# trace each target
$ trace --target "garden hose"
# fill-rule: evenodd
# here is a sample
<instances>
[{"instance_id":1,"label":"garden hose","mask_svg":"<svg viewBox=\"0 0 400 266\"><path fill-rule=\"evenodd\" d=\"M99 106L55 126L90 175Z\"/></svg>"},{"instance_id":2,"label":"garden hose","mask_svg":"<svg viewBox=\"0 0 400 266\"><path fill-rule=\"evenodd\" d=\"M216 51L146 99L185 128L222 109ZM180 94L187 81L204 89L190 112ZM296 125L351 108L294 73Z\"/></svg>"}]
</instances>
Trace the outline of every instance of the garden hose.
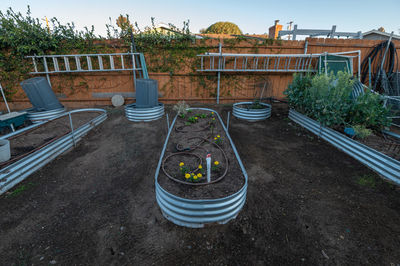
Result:
<instances>
[{"instance_id":1,"label":"garden hose","mask_svg":"<svg viewBox=\"0 0 400 266\"><path fill-rule=\"evenodd\" d=\"M372 48L372 49L364 59L361 65L361 82L365 84L369 78L369 63L368 58L371 58L371 85L374 90L380 93L385 93L384 89L382 85L383 79L384 78L380 73L380 69L386 48L388 45L388 41L384 41L379 44ZM393 42L390 42L383 67L383 71L385 71L387 77L391 77L394 72L392 71L397 71L398 68L397 51Z\"/></svg>"},{"instance_id":2,"label":"garden hose","mask_svg":"<svg viewBox=\"0 0 400 266\"><path fill-rule=\"evenodd\" d=\"M199 146L206 142L211 144L218 148L221 152L225 160L225 165L226 165L224 173L213 181L209 182L193 183L180 180L176 178L175 178L168 173L165 168L165 162L170 158L177 155L188 154L186 155L194 156L200 159L200 163L198 164L202 164L202 160L200 156L196 154L184 151L179 151L171 154L165 157L163 161L161 166L162 170L167 177L176 182L187 185L191 185L195 186L206 185L218 182L223 179L226 175L229 168L229 162L225 152L219 145L213 142L212 142L205 138L201 137L193 137L186 139L188 141L192 139L198 139L202 140L195 145L196 146L190 147L190 151L194 151L197 149L205 149L206 148ZM198 168L191 172L196 172L200 169ZM179 144L177 144L178 148Z\"/></svg>"}]
</instances>

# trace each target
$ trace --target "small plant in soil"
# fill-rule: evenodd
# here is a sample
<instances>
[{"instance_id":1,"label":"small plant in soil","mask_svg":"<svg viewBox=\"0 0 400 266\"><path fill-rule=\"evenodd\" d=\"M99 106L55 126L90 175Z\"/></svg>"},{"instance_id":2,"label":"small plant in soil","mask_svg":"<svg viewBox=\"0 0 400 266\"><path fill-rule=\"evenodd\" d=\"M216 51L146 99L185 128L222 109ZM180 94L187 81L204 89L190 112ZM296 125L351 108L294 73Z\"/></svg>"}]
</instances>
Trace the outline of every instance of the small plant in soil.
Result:
<instances>
[{"instance_id":1,"label":"small plant in soil","mask_svg":"<svg viewBox=\"0 0 400 266\"><path fill-rule=\"evenodd\" d=\"M183 162L180 162L179 166L180 168L181 173L185 176L186 173L190 172L190 169L189 169L185 166Z\"/></svg>"},{"instance_id":2,"label":"small plant in soil","mask_svg":"<svg viewBox=\"0 0 400 266\"><path fill-rule=\"evenodd\" d=\"M215 161L212 167L211 166L211 170L215 172L219 172L221 168L219 161Z\"/></svg>"},{"instance_id":3,"label":"small plant in soil","mask_svg":"<svg viewBox=\"0 0 400 266\"><path fill-rule=\"evenodd\" d=\"M211 136L214 135L215 124L215 120L216 119L212 120L209 122L211 134Z\"/></svg>"},{"instance_id":4,"label":"small plant in soil","mask_svg":"<svg viewBox=\"0 0 400 266\"><path fill-rule=\"evenodd\" d=\"M200 114L197 116L203 119L208 117L207 116L207 115L203 113L204 114Z\"/></svg>"},{"instance_id":5,"label":"small plant in soil","mask_svg":"<svg viewBox=\"0 0 400 266\"><path fill-rule=\"evenodd\" d=\"M186 176L185 177L186 181L191 182L199 182L203 176L202 175L201 173L196 173L198 174L192 173L188 173L184 175Z\"/></svg>"},{"instance_id":6,"label":"small plant in soil","mask_svg":"<svg viewBox=\"0 0 400 266\"><path fill-rule=\"evenodd\" d=\"M174 104L173 110L177 112L179 116L179 117L184 118L185 118L185 117L189 110L188 111L189 105L186 104L185 101L180 101L182 102L178 102L175 106Z\"/></svg>"},{"instance_id":7,"label":"small plant in soil","mask_svg":"<svg viewBox=\"0 0 400 266\"><path fill-rule=\"evenodd\" d=\"M257 100L254 100L252 104L248 106L248 109L263 109L264 107L264 106L260 104L260 100L259 99L255 99Z\"/></svg>"},{"instance_id":8,"label":"small plant in soil","mask_svg":"<svg viewBox=\"0 0 400 266\"><path fill-rule=\"evenodd\" d=\"M372 130L365 127L366 126L360 125L355 125L353 127L355 134L356 137L362 139L366 138L372 134Z\"/></svg>"},{"instance_id":9,"label":"small plant in soil","mask_svg":"<svg viewBox=\"0 0 400 266\"><path fill-rule=\"evenodd\" d=\"M187 121L190 123L197 123L198 121L198 117L196 116L193 116L189 117Z\"/></svg>"},{"instance_id":10,"label":"small plant in soil","mask_svg":"<svg viewBox=\"0 0 400 266\"><path fill-rule=\"evenodd\" d=\"M199 164L198 168L201 173L202 174L206 173L205 172L201 164Z\"/></svg>"},{"instance_id":11,"label":"small plant in soil","mask_svg":"<svg viewBox=\"0 0 400 266\"><path fill-rule=\"evenodd\" d=\"M223 143L223 138L220 137L220 135L216 135L214 138L214 143L218 145L219 145Z\"/></svg>"}]
</instances>

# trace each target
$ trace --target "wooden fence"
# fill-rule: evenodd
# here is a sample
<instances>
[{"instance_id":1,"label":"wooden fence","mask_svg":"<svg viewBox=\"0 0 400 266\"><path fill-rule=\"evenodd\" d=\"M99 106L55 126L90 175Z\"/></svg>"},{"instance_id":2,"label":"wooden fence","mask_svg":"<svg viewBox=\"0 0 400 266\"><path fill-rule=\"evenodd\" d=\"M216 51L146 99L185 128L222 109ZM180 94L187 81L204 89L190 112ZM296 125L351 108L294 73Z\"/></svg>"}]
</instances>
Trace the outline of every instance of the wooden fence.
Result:
<instances>
[{"instance_id":1,"label":"wooden fence","mask_svg":"<svg viewBox=\"0 0 400 266\"><path fill-rule=\"evenodd\" d=\"M104 72L102 73L82 73L58 75L51 75L52 86L63 105L72 108L76 108L111 105L111 96L118 94L122 94L128 103L134 101L134 94L133 77L131 72ZM361 61L374 46L381 42L376 40L308 38L302 41L275 41L268 44L245 40L233 44L227 40L210 39L201 45L206 47L208 52L218 52L218 45L221 40L223 44L223 52L229 53L290 54L303 54L307 48L307 54L327 53L361 50ZM160 101L166 103L172 103L182 100L190 102L216 102L217 73L202 74L186 66L173 73L149 73L150 78L158 80L159 85ZM267 82L267 87L264 97L273 97L279 99L284 97L283 93L292 79L292 74L288 73L238 74L223 74L221 76L220 103L227 103L253 99L259 92L260 84ZM10 105L13 110L23 109L31 106L25 94L20 86L16 84L17 91ZM150 67L153 60L148 60L151 56L154 60L154 55L145 54L147 63ZM127 47L116 47L115 52L127 51ZM396 48L400 49L400 41L394 41ZM354 66L358 63L354 60ZM356 72L357 67L353 67ZM200 43L193 44L200 45Z\"/></svg>"}]
</instances>

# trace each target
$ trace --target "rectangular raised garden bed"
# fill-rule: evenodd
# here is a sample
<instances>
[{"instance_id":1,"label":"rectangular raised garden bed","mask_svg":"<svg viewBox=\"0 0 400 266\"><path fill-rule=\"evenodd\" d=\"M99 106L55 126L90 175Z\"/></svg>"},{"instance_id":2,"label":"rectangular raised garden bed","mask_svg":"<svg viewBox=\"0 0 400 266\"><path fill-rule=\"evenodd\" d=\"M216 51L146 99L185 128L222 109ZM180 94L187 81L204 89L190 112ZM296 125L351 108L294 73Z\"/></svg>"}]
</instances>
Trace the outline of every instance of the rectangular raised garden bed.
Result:
<instances>
[{"instance_id":1,"label":"rectangular raised garden bed","mask_svg":"<svg viewBox=\"0 0 400 266\"><path fill-rule=\"evenodd\" d=\"M0 195L10 189L33 173L53 160L58 156L72 147L85 135L93 128L103 122L107 117L106 111L102 109L93 108L91 109L80 109L61 114L53 119L75 113L84 112L99 112L98 116L79 127L75 129L71 132L59 138L38 150L7 166L0 170ZM47 122L41 122L4 136L0 137L0 139L7 139L14 136L33 129L47 123L51 123L51 121Z\"/></svg>"},{"instance_id":2,"label":"rectangular raised garden bed","mask_svg":"<svg viewBox=\"0 0 400 266\"><path fill-rule=\"evenodd\" d=\"M339 149L362 163L382 176L400 185L400 161L394 159L365 145L334 130L323 126L318 122L292 109L289 112L289 118Z\"/></svg>"}]
</instances>

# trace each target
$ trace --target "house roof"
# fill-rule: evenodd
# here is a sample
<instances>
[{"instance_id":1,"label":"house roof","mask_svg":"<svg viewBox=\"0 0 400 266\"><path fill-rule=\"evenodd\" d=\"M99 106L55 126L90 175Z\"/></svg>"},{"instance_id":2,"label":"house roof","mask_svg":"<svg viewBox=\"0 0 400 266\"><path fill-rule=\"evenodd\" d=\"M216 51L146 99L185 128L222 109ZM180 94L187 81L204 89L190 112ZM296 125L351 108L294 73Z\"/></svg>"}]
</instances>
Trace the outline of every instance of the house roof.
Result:
<instances>
[{"instance_id":1,"label":"house roof","mask_svg":"<svg viewBox=\"0 0 400 266\"><path fill-rule=\"evenodd\" d=\"M363 38L366 36L375 34L387 37L389 38L391 34L392 33L383 32L376 30L371 30L362 34ZM400 36L398 35L393 34L393 35L392 39L399 40L400 40Z\"/></svg>"}]
</instances>

